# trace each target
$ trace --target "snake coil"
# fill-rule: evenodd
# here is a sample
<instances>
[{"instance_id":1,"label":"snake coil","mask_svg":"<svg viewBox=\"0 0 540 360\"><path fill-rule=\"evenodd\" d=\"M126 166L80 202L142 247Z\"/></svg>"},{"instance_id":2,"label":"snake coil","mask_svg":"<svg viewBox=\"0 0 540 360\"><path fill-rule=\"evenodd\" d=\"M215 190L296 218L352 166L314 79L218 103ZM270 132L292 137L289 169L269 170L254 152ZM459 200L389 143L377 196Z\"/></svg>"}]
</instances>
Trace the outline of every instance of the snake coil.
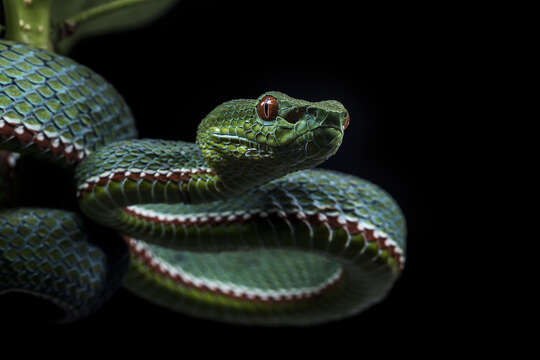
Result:
<instances>
[{"instance_id":1,"label":"snake coil","mask_svg":"<svg viewBox=\"0 0 540 360\"><path fill-rule=\"evenodd\" d=\"M315 168L338 150L351 117L338 101L307 102L276 92L266 92L256 99L232 100L218 106L200 122L196 143L138 138L130 109L114 88L99 75L65 57L21 44L0 40L0 150L0 239L0 293L19 291L48 299L65 310L67 322L94 313L120 284L149 301L187 314L229 322L266 325L279 324L307 325L350 316L383 299L404 267L405 220L395 201L377 186L354 176ZM70 169L74 175L65 179L82 212L21 206L15 191L27 157ZM95 235L96 223L121 235L129 250L129 265L109 255L100 244L111 239Z\"/></svg>"}]
</instances>

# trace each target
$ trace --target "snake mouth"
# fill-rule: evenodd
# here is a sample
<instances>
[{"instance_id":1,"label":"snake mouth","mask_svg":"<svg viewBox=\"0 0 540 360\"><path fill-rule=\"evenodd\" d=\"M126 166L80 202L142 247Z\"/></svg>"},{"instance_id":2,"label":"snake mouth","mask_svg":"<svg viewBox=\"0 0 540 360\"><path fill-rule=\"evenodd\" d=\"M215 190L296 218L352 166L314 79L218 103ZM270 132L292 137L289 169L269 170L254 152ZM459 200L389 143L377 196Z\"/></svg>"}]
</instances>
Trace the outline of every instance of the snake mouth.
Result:
<instances>
[{"instance_id":1,"label":"snake mouth","mask_svg":"<svg viewBox=\"0 0 540 360\"><path fill-rule=\"evenodd\" d=\"M229 135L216 133L212 133L212 135L219 143L235 145L247 148L245 153L248 157L252 153L257 153L261 156L272 156L273 152L269 145L256 142L247 138L234 135Z\"/></svg>"},{"instance_id":2,"label":"snake mouth","mask_svg":"<svg viewBox=\"0 0 540 360\"><path fill-rule=\"evenodd\" d=\"M314 131L322 129L333 129L343 135L343 129L337 126L327 125L323 125L325 126L320 126L314 129Z\"/></svg>"},{"instance_id":3,"label":"snake mouth","mask_svg":"<svg viewBox=\"0 0 540 360\"><path fill-rule=\"evenodd\" d=\"M211 135L218 139L226 141L233 143L240 143L243 145L257 146L260 145L256 142L252 140L242 137L235 135L228 135L216 133L214 133Z\"/></svg>"},{"instance_id":4,"label":"snake mouth","mask_svg":"<svg viewBox=\"0 0 540 360\"><path fill-rule=\"evenodd\" d=\"M343 129L338 126L325 124L314 128L305 130L288 140L287 143L297 143L300 141L307 141L312 142L317 146L314 148L318 154L323 153L333 154L338 148L341 142L343 135ZM289 147L283 147L283 143L279 146L274 146L264 143L260 143L242 136L216 133L210 134L214 139L215 144L220 144L218 147L233 145L239 148L243 147L245 151L241 151L244 157L260 157L269 158L274 156L282 151L290 151Z\"/></svg>"}]
</instances>

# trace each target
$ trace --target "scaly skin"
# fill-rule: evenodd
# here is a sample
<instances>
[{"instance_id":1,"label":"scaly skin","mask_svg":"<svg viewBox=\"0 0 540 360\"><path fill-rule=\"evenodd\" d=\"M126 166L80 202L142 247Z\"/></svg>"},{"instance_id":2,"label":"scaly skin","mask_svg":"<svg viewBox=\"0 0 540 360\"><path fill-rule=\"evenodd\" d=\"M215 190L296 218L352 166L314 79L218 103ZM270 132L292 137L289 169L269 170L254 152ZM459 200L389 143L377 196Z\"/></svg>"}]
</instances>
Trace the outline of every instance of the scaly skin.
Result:
<instances>
[{"instance_id":1,"label":"scaly skin","mask_svg":"<svg viewBox=\"0 0 540 360\"><path fill-rule=\"evenodd\" d=\"M33 208L0 210L0 294L15 292L28 293L46 299L61 307L66 315L59 321L71 321L86 316L100 307L120 284L121 276L126 267L127 261L111 262L114 257L96 243L91 241L79 215L75 213L61 210Z\"/></svg>"},{"instance_id":2,"label":"scaly skin","mask_svg":"<svg viewBox=\"0 0 540 360\"><path fill-rule=\"evenodd\" d=\"M49 63L32 64L10 78L8 86L15 86L39 72L39 67L49 69L52 77L60 78L67 65L75 75L82 72L84 80L71 84L85 95L74 100L80 115L62 118L73 139L79 139L76 156L66 152L71 143L59 136L61 129L54 120L74 106L58 102L49 122L38 122L37 111L69 93L67 82L55 87L45 83L53 94L38 104L29 102L30 111L24 114L13 100L15 92L3 86L0 91L0 135L4 141L0 148L51 158L77 165L75 175L77 196L81 210L94 221L123 235L131 251L131 261L124 283L131 291L148 300L175 310L222 321L264 325L287 324L306 325L340 318L354 314L383 298L404 267L405 223L400 210L388 194L370 183L349 175L323 170L307 170L320 164L338 150L348 118L346 109L337 101L311 102L295 99L278 92L268 92L255 99L233 100L220 105L204 118L199 127L196 144L158 140L134 140L135 131L129 110L121 98L102 78L85 68L57 55L0 41L0 76L7 77L21 60L10 53L29 58L49 57L61 66L49 67ZM23 256L12 249L13 234L1 227L0 232L0 273L5 264L6 248L20 260ZM256 105L270 95L279 107L274 118L264 120ZM76 238L85 232L80 226L74 235L48 233L37 239ZM13 219L23 221L25 215L37 213L37 209L19 209ZM27 87L16 99L25 99L42 84ZM54 150L53 141L60 138L62 151ZM102 289L111 289L110 281L101 280ZM95 106L96 98L112 106ZM42 225L38 222L33 225L37 234ZM70 296L62 296L63 301L69 303Z\"/></svg>"},{"instance_id":3,"label":"scaly skin","mask_svg":"<svg viewBox=\"0 0 540 360\"><path fill-rule=\"evenodd\" d=\"M49 161L57 165L72 167L98 148L116 139L136 137L136 131L130 111L119 94L99 75L67 58L21 44L0 40L0 150L7 150ZM98 244L101 239L91 239L80 215L71 211L34 208L18 208L17 203L19 192L33 189L18 189L17 167L19 154L0 151L0 215L0 293L13 292L25 292L48 299L65 310L65 321L74 320L89 314L99 307L118 286L126 264L122 257L112 254L108 248ZM72 180L66 179L65 186L73 186ZM37 174L36 183L40 182L43 174ZM58 203L65 201L59 197Z\"/></svg>"}]
</instances>

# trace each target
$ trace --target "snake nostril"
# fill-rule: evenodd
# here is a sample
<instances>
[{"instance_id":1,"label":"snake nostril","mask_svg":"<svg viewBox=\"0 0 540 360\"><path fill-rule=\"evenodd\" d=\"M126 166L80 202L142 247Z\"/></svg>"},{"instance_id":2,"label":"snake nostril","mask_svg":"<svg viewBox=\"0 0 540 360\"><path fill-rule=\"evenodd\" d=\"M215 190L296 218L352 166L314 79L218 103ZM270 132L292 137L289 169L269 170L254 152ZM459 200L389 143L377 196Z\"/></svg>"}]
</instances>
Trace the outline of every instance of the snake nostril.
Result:
<instances>
[{"instance_id":1,"label":"snake nostril","mask_svg":"<svg viewBox=\"0 0 540 360\"><path fill-rule=\"evenodd\" d=\"M347 114L344 121L343 127L344 131L349 126L350 122L350 115L347 111Z\"/></svg>"}]
</instances>

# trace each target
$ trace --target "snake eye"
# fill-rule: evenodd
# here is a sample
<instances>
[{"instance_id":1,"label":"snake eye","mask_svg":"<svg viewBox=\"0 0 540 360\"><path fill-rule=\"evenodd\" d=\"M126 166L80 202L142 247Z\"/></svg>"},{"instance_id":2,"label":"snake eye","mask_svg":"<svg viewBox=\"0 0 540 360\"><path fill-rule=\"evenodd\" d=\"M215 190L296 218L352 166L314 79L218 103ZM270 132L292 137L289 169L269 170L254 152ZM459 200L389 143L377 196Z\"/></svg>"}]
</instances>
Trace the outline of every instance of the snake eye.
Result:
<instances>
[{"instance_id":1,"label":"snake eye","mask_svg":"<svg viewBox=\"0 0 540 360\"><path fill-rule=\"evenodd\" d=\"M259 116L262 120L269 121L273 121L277 117L279 108L277 99L273 96L267 95L260 100L257 105L257 111Z\"/></svg>"}]
</instances>

